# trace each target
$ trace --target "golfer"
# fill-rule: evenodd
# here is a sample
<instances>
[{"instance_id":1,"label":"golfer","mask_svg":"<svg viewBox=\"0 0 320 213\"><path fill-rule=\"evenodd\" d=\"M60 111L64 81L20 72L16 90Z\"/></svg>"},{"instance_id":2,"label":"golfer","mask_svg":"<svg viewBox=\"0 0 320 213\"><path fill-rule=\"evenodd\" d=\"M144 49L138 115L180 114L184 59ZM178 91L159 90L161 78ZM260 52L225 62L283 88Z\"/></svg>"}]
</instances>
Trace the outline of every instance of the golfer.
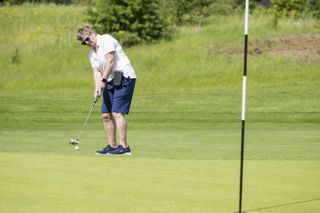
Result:
<instances>
[{"instance_id":1,"label":"golfer","mask_svg":"<svg viewBox=\"0 0 320 213\"><path fill-rule=\"evenodd\" d=\"M135 85L136 75L130 61L126 55L118 41L110 35L106 34L103 35L97 34L93 28L88 26L85 26L78 29L77 34L77 38L82 44L91 48L89 55L89 60L91 64L93 72L93 77L95 85L94 96L101 96L103 97L101 110L104 127L108 140L107 146L101 150L95 152L97 154L122 154L131 155L131 151L127 141L127 122L125 116L129 112ZM116 136L116 131L118 131L119 137L119 143L117 143Z\"/></svg>"}]
</instances>

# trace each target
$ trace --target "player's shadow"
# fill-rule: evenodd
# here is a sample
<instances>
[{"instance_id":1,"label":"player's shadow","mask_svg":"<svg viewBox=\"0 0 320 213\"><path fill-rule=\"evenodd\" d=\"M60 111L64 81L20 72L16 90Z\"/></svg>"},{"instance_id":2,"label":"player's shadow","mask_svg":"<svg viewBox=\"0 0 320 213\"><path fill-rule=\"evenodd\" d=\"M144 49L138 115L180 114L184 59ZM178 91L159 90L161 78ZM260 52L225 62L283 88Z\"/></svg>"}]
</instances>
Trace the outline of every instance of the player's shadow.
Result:
<instances>
[{"instance_id":1,"label":"player's shadow","mask_svg":"<svg viewBox=\"0 0 320 213\"><path fill-rule=\"evenodd\" d=\"M320 201L320 198L315 198L317 199L313 199L300 201L293 202L280 204L272 206L268 206L259 208L251 209L246 210L245 212L251 212L264 210L269 209L277 208L282 207L295 205L307 203L311 202Z\"/></svg>"}]
</instances>

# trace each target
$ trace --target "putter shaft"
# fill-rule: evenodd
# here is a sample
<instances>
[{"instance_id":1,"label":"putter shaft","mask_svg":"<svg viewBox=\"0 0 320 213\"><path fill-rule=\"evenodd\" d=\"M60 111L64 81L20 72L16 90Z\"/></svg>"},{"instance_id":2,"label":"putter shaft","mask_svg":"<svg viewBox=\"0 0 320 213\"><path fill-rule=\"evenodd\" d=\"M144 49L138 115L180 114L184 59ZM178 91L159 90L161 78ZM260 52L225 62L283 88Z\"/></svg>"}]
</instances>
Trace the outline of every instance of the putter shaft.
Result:
<instances>
[{"instance_id":1,"label":"putter shaft","mask_svg":"<svg viewBox=\"0 0 320 213\"><path fill-rule=\"evenodd\" d=\"M92 112L99 98L99 96L96 96L96 97L92 104L91 108L85 121L80 131L80 132L77 137L76 140L79 141L80 137L82 134L91 115Z\"/></svg>"}]
</instances>

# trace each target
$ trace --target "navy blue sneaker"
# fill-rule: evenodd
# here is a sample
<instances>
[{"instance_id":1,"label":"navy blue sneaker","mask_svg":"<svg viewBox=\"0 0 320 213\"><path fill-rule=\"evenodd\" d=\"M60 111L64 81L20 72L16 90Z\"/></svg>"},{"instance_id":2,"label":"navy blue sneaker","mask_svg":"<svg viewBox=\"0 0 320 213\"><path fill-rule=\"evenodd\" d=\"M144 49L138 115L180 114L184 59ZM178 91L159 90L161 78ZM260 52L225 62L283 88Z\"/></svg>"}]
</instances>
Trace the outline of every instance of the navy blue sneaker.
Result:
<instances>
[{"instance_id":1,"label":"navy blue sneaker","mask_svg":"<svg viewBox=\"0 0 320 213\"><path fill-rule=\"evenodd\" d=\"M129 146L126 148L125 149L122 145L118 145L118 147L114 149L113 150L108 152L107 154L120 155L131 155L131 151Z\"/></svg>"},{"instance_id":2,"label":"navy blue sneaker","mask_svg":"<svg viewBox=\"0 0 320 213\"><path fill-rule=\"evenodd\" d=\"M114 148L111 146L109 145L107 146L101 150L96 151L97 156L98 155L102 155L107 154L114 150L118 148L119 147Z\"/></svg>"}]
</instances>

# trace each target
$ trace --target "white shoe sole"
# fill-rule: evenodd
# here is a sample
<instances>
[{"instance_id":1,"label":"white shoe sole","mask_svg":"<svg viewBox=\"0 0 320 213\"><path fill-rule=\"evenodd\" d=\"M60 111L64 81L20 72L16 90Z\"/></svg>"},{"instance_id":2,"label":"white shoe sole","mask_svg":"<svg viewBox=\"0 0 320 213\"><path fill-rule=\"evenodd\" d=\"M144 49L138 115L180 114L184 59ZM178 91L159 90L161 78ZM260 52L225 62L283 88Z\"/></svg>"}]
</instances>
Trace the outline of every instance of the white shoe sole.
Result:
<instances>
[{"instance_id":1,"label":"white shoe sole","mask_svg":"<svg viewBox=\"0 0 320 213\"><path fill-rule=\"evenodd\" d=\"M103 156L117 156L126 155L131 156L132 155L131 151L130 153L117 154L105 153L107 154L96 153L96 155Z\"/></svg>"}]
</instances>

